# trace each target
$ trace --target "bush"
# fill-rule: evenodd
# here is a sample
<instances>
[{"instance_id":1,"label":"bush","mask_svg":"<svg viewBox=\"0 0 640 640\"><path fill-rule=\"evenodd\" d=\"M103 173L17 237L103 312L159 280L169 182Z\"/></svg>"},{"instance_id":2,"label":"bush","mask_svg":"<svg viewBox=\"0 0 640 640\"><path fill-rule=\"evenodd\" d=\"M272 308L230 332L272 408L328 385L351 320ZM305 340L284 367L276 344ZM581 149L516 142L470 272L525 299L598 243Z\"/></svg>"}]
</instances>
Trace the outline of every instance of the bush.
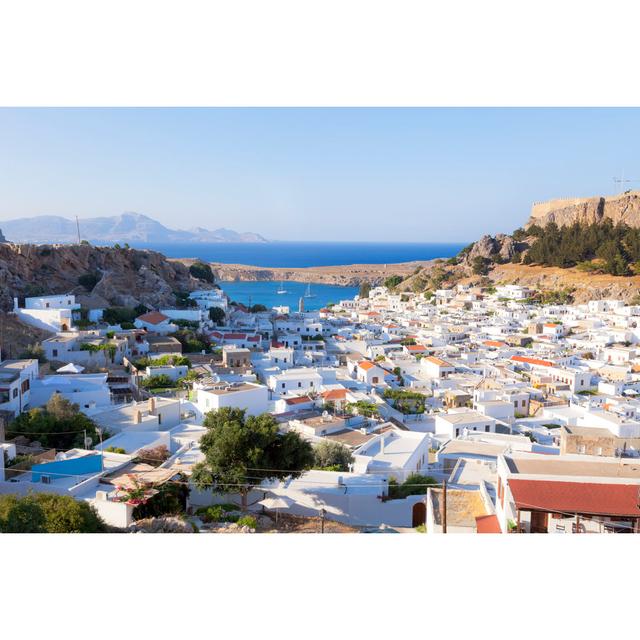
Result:
<instances>
[{"instance_id":1,"label":"bush","mask_svg":"<svg viewBox=\"0 0 640 640\"><path fill-rule=\"evenodd\" d=\"M45 406L46 407L32 409L19 415L7 428L7 438L13 438L19 435L24 435L31 441L39 441L43 446L58 449L63 451L74 447L85 448L84 437L84 431L91 438L94 445L98 442L99 438L95 423L79 410L79 406L71 402L59 394L53 394Z\"/></svg>"},{"instance_id":2,"label":"bush","mask_svg":"<svg viewBox=\"0 0 640 640\"><path fill-rule=\"evenodd\" d=\"M242 527L244 526L248 527L252 529L257 529L257 521L255 517L250 515L246 515L241 517L237 521L238 526Z\"/></svg>"},{"instance_id":3,"label":"bush","mask_svg":"<svg viewBox=\"0 0 640 640\"><path fill-rule=\"evenodd\" d=\"M115 453L120 454L125 454L127 453L125 449L121 447L108 446L104 451L107 452Z\"/></svg>"},{"instance_id":4,"label":"bush","mask_svg":"<svg viewBox=\"0 0 640 640\"><path fill-rule=\"evenodd\" d=\"M472 262L472 270L475 275L487 275L489 271L490 260L481 256L476 256Z\"/></svg>"},{"instance_id":5,"label":"bush","mask_svg":"<svg viewBox=\"0 0 640 640\"><path fill-rule=\"evenodd\" d=\"M212 271L210 265L204 263L200 261L196 261L189 267L189 271L192 276L197 279L212 283L214 282L214 276Z\"/></svg>"},{"instance_id":6,"label":"bush","mask_svg":"<svg viewBox=\"0 0 640 640\"><path fill-rule=\"evenodd\" d=\"M107 527L93 507L84 501L78 501L70 496L45 493L37 493L21 497L14 495L0 495L0 532L7 533L92 533L107 532Z\"/></svg>"},{"instance_id":7,"label":"bush","mask_svg":"<svg viewBox=\"0 0 640 640\"><path fill-rule=\"evenodd\" d=\"M403 280L402 276L397 275L393 275L395 276L391 276L384 281L384 286L388 288L388 289L392 289L399 285Z\"/></svg>"},{"instance_id":8,"label":"bush","mask_svg":"<svg viewBox=\"0 0 640 640\"><path fill-rule=\"evenodd\" d=\"M391 499L403 499L411 495L423 495L427 493L429 486L438 486L438 482L431 476L426 476L416 473L411 473L401 485L394 478L390 478L388 485L388 494Z\"/></svg>"},{"instance_id":9,"label":"bush","mask_svg":"<svg viewBox=\"0 0 640 640\"><path fill-rule=\"evenodd\" d=\"M335 471L349 471L349 465L353 462L353 457L349 449L337 441L324 440L314 447L314 463L316 468Z\"/></svg>"},{"instance_id":10,"label":"bush","mask_svg":"<svg viewBox=\"0 0 640 640\"><path fill-rule=\"evenodd\" d=\"M78 284L84 287L87 291L91 292L100 280L100 274L93 272L82 274L78 279Z\"/></svg>"},{"instance_id":11,"label":"bush","mask_svg":"<svg viewBox=\"0 0 640 640\"><path fill-rule=\"evenodd\" d=\"M164 374L150 376L144 379L141 384L146 389L167 388L171 388L175 386L174 382L168 375Z\"/></svg>"},{"instance_id":12,"label":"bush","mask_svg":"<svg viewBox=\"0 0 640 640\"><path fill-rule=\"evenodd\" d=\"M209 309L209 316L210 320L220 326L224 323L225 319L225 313L223 309L219 307L213 307Z\"/></svg>"}]
</instances>

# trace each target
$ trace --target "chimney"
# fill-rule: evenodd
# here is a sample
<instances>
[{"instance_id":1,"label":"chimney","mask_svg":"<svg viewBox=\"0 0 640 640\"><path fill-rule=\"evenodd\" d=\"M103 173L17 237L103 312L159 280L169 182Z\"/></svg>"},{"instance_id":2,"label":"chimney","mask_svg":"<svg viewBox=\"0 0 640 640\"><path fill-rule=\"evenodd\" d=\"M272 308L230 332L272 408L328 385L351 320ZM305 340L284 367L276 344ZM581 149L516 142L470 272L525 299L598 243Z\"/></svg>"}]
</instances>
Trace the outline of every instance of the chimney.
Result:
<instances>
[{"instance_id":1,"label":"chimney","mask_svg":"<svg viewBox=\"0 0 640 640\"><path fill-rule=\"evenodd\" d=\"M148 400L148 409L149 413L153 415L155 410L155 406L156 406L154 397L150 397Z\"/></svg>"},{"instance_id":2,"label":"chimney","mask_svg":"<svg viewBox=\"0 0 640 640\"><path fill-rule=\"evenodd\" d=\"M134 424L140 424L142 420L142 413L140 410L136 410L134 418Z\"/></svg>"}]
</instances>

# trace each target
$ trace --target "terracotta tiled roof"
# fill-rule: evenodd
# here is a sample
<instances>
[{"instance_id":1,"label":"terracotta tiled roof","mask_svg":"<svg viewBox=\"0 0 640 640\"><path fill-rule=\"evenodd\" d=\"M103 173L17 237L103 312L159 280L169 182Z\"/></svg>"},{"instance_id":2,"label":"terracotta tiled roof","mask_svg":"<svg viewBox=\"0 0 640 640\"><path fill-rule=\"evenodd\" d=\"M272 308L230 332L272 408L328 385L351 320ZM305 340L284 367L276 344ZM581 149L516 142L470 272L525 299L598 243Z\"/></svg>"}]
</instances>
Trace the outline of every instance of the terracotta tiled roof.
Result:
<instances>
[{"instance_id":1,"label":"terracotta tiled roof","mask_svg":"<svg viewBox=\"0 0 640 640\"><path fill-rule=\"evenodd\" d=\"M428 348L423 345L418 344L416 345L407 345L406 347L408 351L423 351L427 349Z\"/></svg>"},{"instance_id":2,"label":"terracotta tiled roof","mask_svg":"<svg viewBox=\"0 0 640 640\"><path fill-rule=\"evenodd\" d=\"M342 400L346 399L346 389L333 389L322 393L323 400L330 401Z\"/></svg>"},{"instance_id":3,"label":"terracotta tiled roof","mask_svg":"<svg viewBox=\"0 0 640 640\"><path fill-rule=\"evenodd\" d=\"M482 344L486 346L493 347L503 347L507 346L505 342L491 340L487 340L482 342Z\"/></svg>"},{"instance_id":4,"label":"terracotta tiled roof","mask_svg":"<svg viewBox=\"0 0 640 640\"><path fill-rule=\"evenodd\" d=\"M286 398L285 400L286 404L291 405L301 404L306 403L312 402L312 399L308 396L297 396L299 397Z\"/></svg>"},{"instance_id":5,"label":"terracotta tiled roof","mask_svg":"<svg viewBox=\"0 0 640 640\"><path fill-rule=\"evenodd\" d=\"M480 516L476 517L476 525L477 533L502 533L498 520L497 515L488 515L484 516Z\"/></svg>"},{"instance_id":6,"label":"terracotta tiled roof","mask_svg":"<svg viewBox=\"0 0 640 640\"><path fill-rule=\"evenodd\" d=\"M524 510L534 509L551 512L640 517L639 497L640 485L636 484L593 483L513 479L508 481L517 508Z\"/></svg>"},{"instance_id":7,"label":"terracotta tiled roof","mask_svg":"<svg viewBox=\"0 0 640 640\"><path fill-rule=\"evenodd\" d=\"M424 359L435 364L439 366L446 367L451 367L452 365L444 360L435 356L429 356Z\"/></svg>"},{"instance_id":8,"label":"terracotta tiled roof","mask_svg":"<svg viewBox=\"0 0 640 640\"><path fill-rule=\"evenodd\" d=\"M375 367L377 365L369 361L365 360L358 363L358 367L363 370L367 371Z\"/></svg>"},{"instance_id":9,"label":"terracotta tiled roof","mask_svg":"<svg viewBox=\"0 0 640 640\"><path fill-rule=\"evenodd\" d=\"M534 365L540 366L544 366L549 367L554 366L553 362L546 360L524 356L515 355L511 357L511 361L521 362Z\"/></svg>"},{"instance_id":10,"label":"terracotta tiled roof","mask_svg":"<svg viewBox=\"0 0 640 640\"><path fill-rule=\"evenodd\" d=\"M170 319L165 315L157 311L153 311L141 315L136 319L146 323L155 325L160 324Z\"/></svg>"}]
</instances>

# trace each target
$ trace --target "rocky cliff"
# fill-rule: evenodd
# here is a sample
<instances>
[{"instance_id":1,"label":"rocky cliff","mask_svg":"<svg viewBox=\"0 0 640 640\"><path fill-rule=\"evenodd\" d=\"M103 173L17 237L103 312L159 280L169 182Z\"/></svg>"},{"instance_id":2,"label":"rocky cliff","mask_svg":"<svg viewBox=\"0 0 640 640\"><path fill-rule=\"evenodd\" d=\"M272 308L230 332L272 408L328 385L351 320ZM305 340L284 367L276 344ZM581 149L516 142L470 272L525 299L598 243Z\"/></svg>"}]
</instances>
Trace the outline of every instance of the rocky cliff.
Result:
<instances>
[{"instance_id":1,"label":"rocky cliff","mask_svg":"<svg viewBox=\"0 0 640 640\"><path fill-rule=\"evenodd\" d=\"M154 251L97 247L86 244L76 245L0 244L0 309L11 309L14 296L74 293L79 301L92 306L134 306L141 304L156 307L175 304L174 292L191 291L200 288L209 288L213 285L191 277L188 266L165 259L164 255Z\"/></svg>"},{"instance_id":2,"label":"rocky cliff","mask_svg":"<svg viewBox=\"0 0 640 640\"><path fill-rule=\"evenodd\" d=\"M543 227L551 222L555 222L559 226L565 226L577 222L589 224L609 219L615 224L621 222L633 227L640 227L640 191L630 191L614 196L599 196L587 198L563 199L553 200L533 205L530 217L527 223L527 227L535 224Z\"/></svg>"}]
</instances>

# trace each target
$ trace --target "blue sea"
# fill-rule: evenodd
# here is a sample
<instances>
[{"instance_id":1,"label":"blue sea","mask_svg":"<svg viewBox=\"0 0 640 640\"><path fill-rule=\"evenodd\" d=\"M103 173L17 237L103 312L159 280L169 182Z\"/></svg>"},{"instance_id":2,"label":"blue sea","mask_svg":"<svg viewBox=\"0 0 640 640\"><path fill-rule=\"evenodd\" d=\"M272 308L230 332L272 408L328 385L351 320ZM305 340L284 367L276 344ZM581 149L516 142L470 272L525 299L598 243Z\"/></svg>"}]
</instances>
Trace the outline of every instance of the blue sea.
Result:
<instances>
[{"instance_id":1,"label":"blue sea","mask_svg":"<svg viewBox=\"0 0 640 640\"><path fill-rule=\"evenodd\" d=\"M331 302L337 303L341 300L353 298L358 292L358 287L329 285L325 284L310 284L292 281L286 281L282 284L287 293L278 294L277 291L281 286L279 282L263 281L235 281L231 282L218 282L220 286L232 301L242 303L248 306L255 304L263 304L269 309L275 306L289 306L291 312L298 310L299 299L303 297L305 310L311 311L319 309ZM311 297L304 297L309 285Z\"/></svg>"},{"instance_id":2,"label":"blue sea","mask_svg":"<svg viewBox=\"0 0 640 640\"><path fill-rule=\"evenodd\" d=\"M466 243L388 243L342 242L279 242L257 243L141 243L130 242L131 246L156 250L171 258L198 258L206 262L218 262L232 264L243 264L264 267L281 267L294 268L357 264L384 264L452 257L464 247Z\"/></svg>"}]
</instances>

